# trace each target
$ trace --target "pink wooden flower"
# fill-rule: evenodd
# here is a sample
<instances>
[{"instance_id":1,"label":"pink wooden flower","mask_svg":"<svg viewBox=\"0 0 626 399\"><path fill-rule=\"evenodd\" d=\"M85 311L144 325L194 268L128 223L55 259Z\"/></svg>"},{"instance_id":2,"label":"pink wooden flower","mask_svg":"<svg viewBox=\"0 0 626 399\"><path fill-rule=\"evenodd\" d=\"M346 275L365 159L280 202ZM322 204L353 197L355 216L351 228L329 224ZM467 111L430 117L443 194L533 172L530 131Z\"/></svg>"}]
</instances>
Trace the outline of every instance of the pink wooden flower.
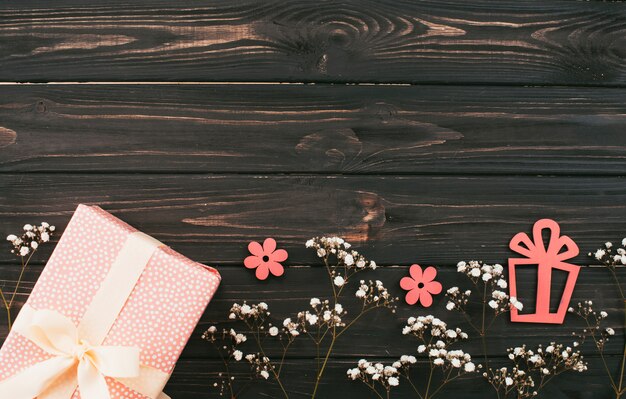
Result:
<instances>
[{"instance_id":1,"label":"pink wooden flower","mask_svg":"<svg viewBox=\"0 0 626 399\"><path fill-rule=\"evenodd\" d=\"M433 302L432 295L438 295L442 290L442 285L438 282L434 280L437 274L437 270L431 266L427 267L423 272L419 265L415 264L409 268L410 277L403 277L400 282L401 289L408 291L405 298L408 305L413 305L419 302L425 307L431 306Z\"/></svg>"},{"instance_id":2,"label":"pink wooden flower","mask_svg":"<svg viewBox=\"0 0 626 399\"><path fill-rule=\"evenodd\" d=\"M270 273L275 276L281 276L284 272L284 268L279 262L285 261L289 255L285 249L276 249L276 241L272 238L266 238L262 246L257 242L254 241L249 243L248 247L249 251L252 255L247 257L244 261L245 268L256 269L256 277L260 280L264 280L268 277Z\"/></svg>"}]
</instances>

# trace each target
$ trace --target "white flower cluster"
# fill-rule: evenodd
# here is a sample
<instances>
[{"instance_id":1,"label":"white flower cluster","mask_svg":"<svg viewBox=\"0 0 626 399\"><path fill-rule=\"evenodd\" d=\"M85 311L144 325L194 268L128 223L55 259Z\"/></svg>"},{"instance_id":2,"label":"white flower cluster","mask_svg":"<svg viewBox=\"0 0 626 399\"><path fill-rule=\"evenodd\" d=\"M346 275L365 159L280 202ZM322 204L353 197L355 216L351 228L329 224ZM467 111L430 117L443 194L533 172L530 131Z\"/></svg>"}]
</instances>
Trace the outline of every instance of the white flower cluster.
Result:
<instances>
[{"instance_id":1,"label":"white flower cluster","mask_svg":"<svg viewBox=\"0 0 626 399\"><path fill-rule=\"evenodd\" d=\"M287 336L295 338L296 337L300 335L300 333L299 328L304 324L297 321L293 322L291 318L287 318L283 320L283 330L287 335Z\"/></svg>"},{"instance_id":2,"label":"white flower cluster","mask_svg":"<svg viewBox=\"0 0 626 399\"><path fill-rule=\"evenodd\" d=\"M43 222L38 226L34 226L30 224L27 224L23 226L24 233L19 236L12 234L7 236L6 240L11 243L12 248L11 253L18 255L16 256L24 257L37 250L40 245L49 241L55 230L55 226L51 226L49 223Z\"/></svg>"},{"instance_id":3,"label":"white flower cluster","mask_svg":"<svg viewBox=\"0 0 626 399\"><path fill-rule=\"evenodd\" d=\"M316 249L318 257L326 259L331 255L335 255L340 265L350 268L363 269L367 268L376 269L377 265L374 261L369 261L355 250L351 250L351 244L339 237L316 237L307 241L305 245L308 248ZM336 283L340 281L341 280L337 280Z\"/></svg>"},{"instance_id":4,"label":"white flower cluster","mask_svg":"<svg viewBox=\"0 0 626 399\"><path fill-rule=\"evenodd\" d=\"M485 282L489 281L493 281L495 285L499 288L505 289L508 285L505 279L503 278L504 268L500 264L490 265L476 260L472 260L468 262L462 261L456 264L456 270L457 272L466 274L472 281L477 281L481 280Z\"/></svg>"},{"instance_id":5,"label":"white flower cluster","mask_svg":"<svg viewBox=\"0 0 626 399\"><path fill-rule=\"evenodd\" d=\"M218 372L218 377L220 381L213 384L213 387L219 388L220 392L219 393L220 396L224 396L231 385L235 378L234 376L229 377L229 376L222 372Z\"/></svg>"},{"instance_id":6,"label":"white flower cluster","mask_svg":"<svg viewBox=\"0 0 626 399\"><path fill-rule=\"evenodd\" d=\"M446 291L446 295L449 299L446 305L446 309L450 311L456 309L463 309L468 302L472 292L469 290L461 291L459 287L455 286Z\"/></svg>"},{"instance_id":7,"label":"white flower cluster","mask_svg":"<svg viewBox=\"0 0 626 399\"><path fill-rule=\"evenodd\" d=\"M508 349L508 357L515 363L510 371L506 366L495 370L491 369L482 375L499 391L508 392L512 391L516 392L518 398L529 398L539 394L535 388L535 381L543 381L566 371L583 372L587 370L587 365L584 361L580 351L575 350L568 346L552 342L544 348L541 344L535 350L531 350L524 346Z\"/></svg>"},{"instance_id":8,"label":"white flower cluster","mask_svg":"<svg viewBox=\"0 0 626 399\"><path fill-rule=\"evenodd\" d=\"M494 290L491 295L492 299L488 303L489 307L495 310L496 315L504 312L509 311L511 306L515 307L520 312L523 308L522 302L518 301L516 297L509 297L505 292L498 290Z\"/></svg>"},{"instance_id":9,"label":"white flower cluster","mask_svg":"<svg viewBox=\"0 0 626 399\"><path fill-rule=\"evenodd\" d=\"M210 326L203 334L201 338L210 342L215 342L216 340L216 334L217 330L216 326Z\"/></svg>"},{"instance_id":10,"label":"white flower cluster","mask_svg":"<svg viewBox=\"0 0 626 399\"><path fill-rule=\"evenodd\" d=\"M404 335L412 335L418 338L421 342L417 349L417 353L423 356L427 356L432 366L440 367L446 377L440 382L440 388L461 374L474 372L483 366L473 364L471 355L459 349L450 349L451 344L469 337L459 329L448 329L447 324L434 316L429 316L410 317L402 331ZM399 385L401 377L407 379L418 395L423 397L417 390L416 386L411 382L411 367L417 364L417 356L409 355L403 355L396 361L389 367L381 363L373 363L363 359L358 362L357 367L347 370L348 379L362 381L375 392L378 383L389 394L391 388Z\"/></svg>"},{"instance_id":11,"label":"white flower cluster","mask_svg":"<svg viewBox=\"0 0 626 399\"><path fill-rule=\"evenodd\" d=\"M601 262L610 268L614 268L618 265L626 265L626 238L624 238L621 243L621 247L615 248L611 242L605 242L604 247L597 250L593 253L587 254L592 257Z\"/></svg>"},{"instance_id":12,"label":"white flower cluster","mask_svg":"<svg viewBox=\"0 0 626 399\"><path fill-rule=\"evenodd\" d=\"M490 281L494 281L497 286L502 289L507 288L507 282L502 278L504 269L500 264L491 265L485 264L481 261L470 261L468 262L462 261L457 264L457 271L466 274L471 280L481 280L485 282Z\"/></svg>"},{"instance_id":13,"label":"white flower cluster","mask_svg":"<svg viewBox=\"0 0 626 399\"><path fill-rule=\"evenodd\" d=\"M585 320L587 327L582 330L582 333L578 334L574 333L573 335L579 337L581 340L580 344L584 343L587 338L591 338L595 343L598 350L602 352L606 343L609 341L609 338L615 335L615 330L609 327L603 328L602 325L603 321L608 317L608 313L604 311L596 312L593 308L593 303L590 299L583 302L579 302L576 307L570 307L567 312L575 314ZM575 343L575 347L579 345L579 343Z\"/></svg>"},{"instance_id":14,"label":"white flower cluster","mask_svg":"<svg viewBox=\"0 0 626 399\"><path fill-rule=\"evenodd\" d=\"M241 344L247 341L247 336L241 333L237 333L234 329L231 328L228 332L228 334L231 338L234 344L237 345Z\"/></svg>"},{"instance_id":15,"label":"white flower cluster","mask_svg":"<svg viewBox=\"0 0 626 399\"><path fill-rule=\"evenodd\" d=\"M580 351L575 350L571 347L552 342L544 348L540 344L535 351L526 348L525 346L509 349L509 358L519 364L523 363L527 364L530 369L538 369L541 374L548 375L556 370L570 370L582 372L587 370L587 365L584 361Z\"/></svg>"},{"instance_id":16,"label":"white flower cluster","mask_svg":"<svg viewBox=\"0 0 626 399\"><path fill-rule=\"evenodd\" d=\"M498 397L506 397L509 392L515 393L514 397L521 399L531 398L537 396L538 392L535 388L535 382L532 375L517 367L513 367L510 371L507 367L503 367L495 370L490 369L488 372L483 373L483 375L495 389L499 392Z\"/></svg>"},{"instance_id":17,"label":"white flower cluster","mask_svg":"<svg viewBox=\"0 0 626 399\"><path fill-rule=\"evenodd\" d=\"M356 368L348 369L347 374L348 378L352 380L360 380L369 385L376 383L380 384L384 389L388 391L393 387L399 386L400 380L400 370L404 365L399 361L395 362L392 366L381 364L383 363L372 363L364 359L359 360ZM406 364L412 364L417 361L415 357L402 356L405 360Z\"/></svg>"},{"instance_id":18,"label":"white flower cluster","mask_svg":"<svg viewBox=\"0 0 626 399\"><path fill-rule=\"evenodd\" d=\"M232 329L223 329L221 332L221 340L218 344L218 330L216 326L211 326L203 333L202 338L214 345L226 363L232 359L236 362L240 362L244 359L250 364L255 377L258 378L268 379L274 368L269 358L258 353L245 354L239 347L247 341L247 336ZM219 380L212 385L220 390L220 396L225 395L227 391L232 391L235 377L229 374L218 373ZM258 306L249 306L244 303L244 305L239 305L235 304L231 310L231 314L235 314L242 318L251 317L249 313L254 313L254 309L258 310Z\"/></svg>"},{"instance_id":19,"label":"white flower cluster","mask_svg":"<svg viewBox=\"0 0 626 399\"><path fill-rule=\"evenodd\" d=\"M499 264L491 265L486 264L481 261L462 261L457 264L457 272L467 275L476 286L480 283L484 284L490 293L490 297L485 299L491 309L495 311L496 316L510 310L512 306L521 311L523 307L522 302L502 291L508 287L508 283L504 277L504 270L503 266ZM446 310L464 310L468 302L471 294L471 290L462 291L457 287L453 287L447 290L446 295L448 299L446 306Z\"/></svg>"},{"instance_id":20,"label":"white flower cluster","mask_svg":"<svg viewBox=\"0 0 626 399\"><path fill-rule=\"evenodd\" d=\"M264 302L249 305L245 302L241 305L235 302L232 306L229 312L229 320L257 320L262 323L270 314L268 305Z\"/></svg>"},{"instance_id":21,"label":"white flower cluster","mask_svg":"<svg viewBox=\"0 0 626 399\"><path fill-rule=\"evenodd\" d=\"M439 367L459 369L463 368L464 372L472 372L476 370L476 366L471 360L471 356L467 353L461 350L449 350L450 345L460 340L467 339L468 335L458 328L454 329L448 329L447 324L441 320L431 315L426 316L410 317L402 331L403 335L412 335L418 338L423 343L418 347L417 352L427 354L432 364Z\"/></svg>"},{"instance_id":22,"label":"white flower cluster","mask_svg":"<svg viewBox=\"0 0 626 399\"><path fill-rule=\"evenodd\" d=\"M462 366L464 371L469 372L473 372L477 369L475 365L471 360L471 356L467 353L461 350L452 350L448 351L444 342L438 339L428 352L428 355L433 365L445 368L451 368L460 369Z\"/></svg>"},{"instance_id":23,"label":"white flower cluster","mask_svg":"<svg viewBox=\"0 0 626 399\"><path fill-rule=\"evenodd\" d=\"M319 329L325 326L329 328L346 326L342 319L348 314L341 304L337 303L333 307L328 300L321 300L318 298L312 298L310 301L311 311L302 311L297 314L297 322L292 322L290 318L286 319L283 324L290 334L295 336L299 335L298 328L303 332L307 332L310 327L314 326Z\"/></svg>"},{"instance_id":24,"label":"white flower cluster","mask_svg":"<svg viewBox=\"0 0 626 399\"><path fill-rule=\"evenodd\" d=\"M247 341L247 336L244 334L236 332L233 328L230 329L223 329L222 332L221 337L224 342L230 342L230 345L225 345L221 348L228 352L228 355L233 357L236 361L240 361L242 358L242 352L235 348ZM202 338L212 343L217 343L217 330L216 326L211 326L203 333Z\"/></svg>"},{"instance_id":25,"label":"white flower cluster","mask_svg":"<svg viewBox=\"0 0 626 399\"><path fill-rule=\"evenodd\" d=\"M415 336L421 340L425 340L425 334L428 334L432 337L445 339L448 344L455 342L462 339L467 339L468 335L459 329L448 329L446 323L439 319L431 315L425 316L409 317L406 325L402 328L402 333L406 335L410 334Z\"/></svg>"},{"instance_id":26,"label":"white flower cluster","mask_svg":"<svg viewBox=\"0 0 626 399\"><path fill-rule=\"evenodd\" d=\"M260 354L249 354L244 357L252 366L252 370L256 377L265 379L266 380L269 378L270 374L274 369L274 367L271 362L269 358Z\"/></svg>"},{"instance_id":27,"label":"white flower cluster","mask_svg":"<svg viewBox=\"0 0 626 399\"><path fill-rule=\"evenodd\" d=\"M391 309L394 314L397 307L395 303L399 299L391 296L388 290L380 280L371 281L360 280L358 289L356 290L355 296L363 301L364 308L373 307L385 307Z\"/></svg>"}]
</instances>

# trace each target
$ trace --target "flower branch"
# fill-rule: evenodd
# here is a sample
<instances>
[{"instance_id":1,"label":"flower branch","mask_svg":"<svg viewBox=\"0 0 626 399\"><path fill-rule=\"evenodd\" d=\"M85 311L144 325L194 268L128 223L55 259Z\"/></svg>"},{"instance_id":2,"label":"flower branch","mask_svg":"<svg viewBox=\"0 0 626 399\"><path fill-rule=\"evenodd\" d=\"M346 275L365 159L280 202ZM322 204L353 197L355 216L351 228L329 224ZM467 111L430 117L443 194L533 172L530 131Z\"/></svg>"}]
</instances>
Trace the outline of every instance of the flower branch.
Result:
<instances>
[{"instance_id":1,"label":"flower branch","mask_svg":"<svg viewBox=\"0 0 626 399\"><path fill-rule=\"evenodd\" d=\"M292 317L288 317L277 323L272 320L268 305L263 302L256 304L235 304L230 308L229 319L233 322L241 322L253 338L254 350L247 355L237 346L248 340L244 333L243 339L232 341L232 334L222 334L221 339L228 342L216 346L216 350L224 350L225 372L215 385L220 391L221 395L229 394L234 399L239 391L234 389L235 379L232 372L233 364L245 361L251 366L252 379L272 380L276 382L285 398L290 397L282 374L286 356L294 341L307 337L314 346L316 371L312 384L311 399L315 398L338 339L360 320L366 314L377 309L388 309L395 312L397 298L392 297L382 282L378 280L359 280L354 295L361 303L351 320L348 316L348 311L341 303L347 288L354 281L354 276L366 270L373 270L377 268L376 263L367 259L355 250L351 249L351 245L338 237L323 237L307 240L306 247L315 250L317 255L323 261L328 275L331 295L326 298L311 298L307 309L298 312ZM264 348L266 340L279 341L283 349L278 360L270 358ZM215 343L218 338L215 334L217 327L211 327L205 334L205 340Z\"/></svg>"},{"instance_id":2,"label":"flower branch","mask_svg":"<svg viewBox=\"0 0 626 399\"><path fill-rule=\"evenodd\" d=\"M35 253L42 244L49 242L55 230L55 226L52 226L45 222L38 226L34 226L30 224L23 225L23 232L20 236L13 234L8 235L6 239L11 245L11 253L20 258L21 267L19 276L17 280L13 292L9 297L0 286L0 297L6 312L9 332L11 330L13 322L12 312L18 292L22 282L25 271Z\"/></svg>"},{"instance_id":3,"label":"flower branch","mask_svg":"<svg viewBox=\"0 0 626 399\"><path fill-rule=\"evenodd\" d=\"M393 388L399 386L401 379L405 380L413 390L417 397L421 399L430 399L439 394L446 385L465 374L472 373L483 366L476 366L472 361L471 355L459 349L454 349L450 347L459 341L468 338L467 334L459 329L449 329L446 323L431 315L426 316L410 317L402 330L403 334L417 339L419 344L417 350L418 356L422 356L428 359L427 381L424 385L414 384L415 375L421 375L418 369L417 357L410 355L403 355L391 365L385 365L381 363L374 363L361 358L356 367L348 370L347 375L349 379L362 382L379 397L390 398Z\"/></svg>"}]
</instances>

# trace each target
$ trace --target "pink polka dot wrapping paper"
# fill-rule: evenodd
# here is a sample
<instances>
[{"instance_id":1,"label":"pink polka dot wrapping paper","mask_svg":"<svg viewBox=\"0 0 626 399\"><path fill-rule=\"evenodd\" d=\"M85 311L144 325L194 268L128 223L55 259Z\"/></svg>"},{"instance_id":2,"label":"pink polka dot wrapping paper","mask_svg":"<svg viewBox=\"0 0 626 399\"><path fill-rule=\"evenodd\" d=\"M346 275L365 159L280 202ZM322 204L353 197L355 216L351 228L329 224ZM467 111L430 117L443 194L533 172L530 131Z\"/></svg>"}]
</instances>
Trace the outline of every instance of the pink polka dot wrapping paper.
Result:
<instances>
[{"instance_id":1,"label":"pink polka dot wrapping paper","mask_svg":"<svg viewBox=\"0 0 626 399\"><path fill-rule=\"evenodd\" d=\"M154 252L102 345L121 346L138 346L141 350L140 363L171 374L182 351L210 300L219 286L220 276L216 270L188 259L163 245ZM137 230L98 207L79 205L27 301L33 308L55 310L70 318L77 326L129 235ZM0 381L10 377L37 363L52 357L22 335L11 331L0 351ZM148 398L107 377L111 399L144 399ZM78 389L71 399L82 398Z\"/></svg>"}]
</instances>

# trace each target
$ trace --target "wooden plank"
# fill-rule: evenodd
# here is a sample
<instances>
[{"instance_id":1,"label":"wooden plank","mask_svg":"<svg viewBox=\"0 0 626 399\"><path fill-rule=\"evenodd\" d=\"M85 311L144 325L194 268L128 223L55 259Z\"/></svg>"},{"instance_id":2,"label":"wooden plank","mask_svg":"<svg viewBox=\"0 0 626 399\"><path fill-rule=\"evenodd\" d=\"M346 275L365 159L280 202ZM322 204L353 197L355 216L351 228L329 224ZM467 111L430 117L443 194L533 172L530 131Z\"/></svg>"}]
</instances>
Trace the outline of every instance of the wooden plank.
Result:
<instances>
[{"instance_id":1,"label":"wooden plank","mask_svg":"<svg viewBox=\"0 0 626 399\"><path fill-rule=\"evenodd\" d=\"M292 264L316 264L315 256L302 245L310 237L326 234L337 234L360 246L367 255L381 264L410 264L416 261L449 265L463 259L481 259L492 262L503 262L509 255L508 242L518 231L529 231L536 220L547 217L560 221L563 233L572 236L581 248L581 254L574 262L588 264L587 252L594 250L606 240L621 240L624 233L623 217L626 205L626 181L622 178L555 177L355 176L242 176L133 174L98 175L94 174L2 174L0 181L0 216L8 232L18 230L25 222L45 220L63 229L78 203L99 204L105 209L191 258L210 264L240 264L250 240L274 237L290 251ZM0 260L11 261L9 252L2 252Z\"/></svg>"},{"instance_id":2,"label":"wooden plank","mask_svg":"<svg viewBox=\"0 0 626 399\"><path fill-rule=\"evenodd\" d=\"M287 269L283 278L262 282L256 280L253 273L241 266L219 267L223 279L222 285L201 320L183 354L182 358L219 358L212 346L199 338L210 325L247 331L242 323L228 321L228 312L233 303L257 303L263 301L269 305L274 324L280 325L286 317L295 317L298 312L309 309L309 302L311 297L326 298L332 295L326 271L319 267L293 266ZM470 334L470 339L462 344L463 348L480 361L484 353L480 339L460 313L445 310L446 299L443 294L438 296L430 309L408 305L403 301L404 293L399 286L400 279L408 274L408 266L386 266L372 272L363 273L355 280L350 282L341 303L348 312L348 320L352 320L360 306L360 301L353 296L358 279L378 279L384 282L394 296L400 297L396 315L382 309L367 315L337 342L334 357L340 358L361 356L390 357L415 352L417 345L414 339L402 335L401 331L408 317L421 315L432 314L447 322L452 327L459 327ZM489 357L504 357L508 348L524 344L531 346L542 344L546 345L553 341L571 345L575 339L571 332L581 332L585 326L583 321L570 314L563 325L539 325L508 322L508 316L497 319L490 330L488 350ZM610 275L606 269L597 267L584 267L582 271L572 300L573 304L587 300L594 300L594 309L609 312L605 327L614 327L617 336L609 340L605 348L605 354L621 354L625 345L622 335L623 306ZM468 290L472 286L468 279L451 268L439 267L438 279L446 289L454 285ZM535 304L527 297L533 295L536 275L522 271L519 276L520 284L520 298L530 310ZM292 346L287 358L312 358L315 354L315 347L307 337L301 337ZM3 266L0 270L0 286L6 292L13 292L20 268L19 266ZM17 300L18 308L25 301L43 266L35 266L28 269L24 283L18 293ZM280 357L282 350L278 341L268 340L265 344L266 353L271 357ZM562 287L561 280L555 279L553 295L558 300ZM4 312L0 316L0 337L6 336L6 324ZM588 343L580 347L586 355L594 355L595 349ZM480 306L469 308L475 318L481 314ZM626 284L626 268L619 273L622 284ZM251 351L255 346L247 344L242 347Z\"/></svg>"},{"instance_id":3,"label":"wooden plank","mask_svg":"<svg viewBox=\"0 0 626 399\"><path fill-rule=\"evenodd\" d=\"M541 391L540 398L563 399L583 399L610 398L614 396L603 368L598 359L589 359L590 363L589 370L584 373L569 372L558 376ZM180 362L164 392L175 393L177 399L218 398L219 394L212 385L217 379L217 374L223 370L223 365L217 361L197 360ZM349 381L346 376L346 370L353 367L359 358L335 360L330 362L326 375L321 384L318 398L340 397L349 398L372 398L376 397L362 383ZM315 371L315 364L311 360L286 363L283 380L290 398L310 398L311 392L310 382ZM454 381L447 385L438 397L444 398L483 399L497 397L491 387L479 375ZM265 381L255 381L239 397L243 399L264 397L273 398L284 398L276 384ZM415 398L416 396L405 381L401 381L397 390L393 391L391 398ZM619 366L619 358L608 358L610 368L616 370ZM236 378L243 379L248 375L236 373Z\"/></svg>"},{"instance_id":4,"label":"wooden plank","mask_svg":"<svg viewBox=\"0 0 626 399\"><path fill-rule=\"evenodd\" d=\"M472 1L454 0L443 3L428 1L355 1L329 2L248 0L244 2L184 0L175 4L162 0L138 3L115 0L108 0L90 4L73 0L58 2L10 0L0 4L0 81L82 81L105 80L129 81L281 81L456 83L568 84L581 85L623 85L626 80L626 45L625 41L626 11L620 2L516 1Z\"/></svg>"},{"instance_id":5,"label":"wooden plank","mask_svg":"<svg viewBox=\"0 0 626 399\"><path fill-rule=\"evenodd\" d=\"M353 86L217 85L166 86L160 85L50 85L44 86L0 86L0 171L49 172L203 172L390 174L507 174L624 175L626 170L626 91L620 89L475 87L417 86L413 87Z\"/></svg>"}]
</instances>

